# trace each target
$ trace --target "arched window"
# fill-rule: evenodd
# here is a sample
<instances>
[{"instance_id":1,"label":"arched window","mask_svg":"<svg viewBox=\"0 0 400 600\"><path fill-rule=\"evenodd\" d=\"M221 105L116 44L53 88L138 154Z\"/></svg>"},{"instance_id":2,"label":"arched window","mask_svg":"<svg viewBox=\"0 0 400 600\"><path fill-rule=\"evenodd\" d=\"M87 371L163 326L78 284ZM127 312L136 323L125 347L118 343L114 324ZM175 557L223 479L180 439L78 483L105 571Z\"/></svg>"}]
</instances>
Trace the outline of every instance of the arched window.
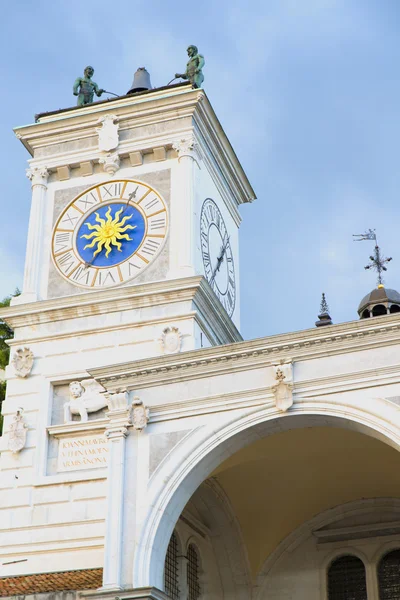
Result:
<instances>
[{"instance_id":1,"label":"arched window","mask_svg":"<svg viewBox=\"0 0 400 600\"><path fill-rule=\"evenodd\" d=\"M375 305L372 310L373 316L379 316L386 315L388 311L387 312L387 308L383 305L378 304L380 305Z\"/></svg>"},{"instance_id":2,"label":"arched window","mask_svg":"<svg viewBox=\"0 0 400 600\"><path fill-rule=\"evenodd\" d=\"M328 600L367 600L366 577L364 563L358 558L351 555L347 555L336 559L331 564L328 571Z\"/></svg>"},{"instance_id":3,"label":"arched window","mask_svg":"<svg viewBox=\"0 0 400 600\"><path fill-rule=\"evenodd\" d=\"M390 313L392 314L400 312L400 306L399 306L395 304L394 304L390 306Z\"/></svg>"},{"instance_id":4,"label":"arched window","mask_svg":"<svg viewBox=\"0 0 400 600\"><path fill-rule=\"evenodd\" d=\"M398 600L400 597L400 548L385 554L379 563L378 570L379 596L380 600Z\"/></svg>"},{"instance_id":5,"label":"arched window","mask_svg":"<svg viewBox=\"0 0 400 600\"><path fill-rule=\"evenodd\" d=\"M175 600L179 600L179 585L178 562L178 543L176 534L174 532L171 537L167 550L164 568L164 587L166 595Z\"/></svg>"},{"instance_id":6,"label":"arched window","mask_svg":"<svg viewBox=\"0 0 400 600\"><path fill-rule=\"evenodd\" d=\"M188 600L198 600L200 597L200 593L199 570L200 570L198 553L196 547L192 544L190 544L187 551L187 576L188 596Z\"/></svg>"}]
</instances>

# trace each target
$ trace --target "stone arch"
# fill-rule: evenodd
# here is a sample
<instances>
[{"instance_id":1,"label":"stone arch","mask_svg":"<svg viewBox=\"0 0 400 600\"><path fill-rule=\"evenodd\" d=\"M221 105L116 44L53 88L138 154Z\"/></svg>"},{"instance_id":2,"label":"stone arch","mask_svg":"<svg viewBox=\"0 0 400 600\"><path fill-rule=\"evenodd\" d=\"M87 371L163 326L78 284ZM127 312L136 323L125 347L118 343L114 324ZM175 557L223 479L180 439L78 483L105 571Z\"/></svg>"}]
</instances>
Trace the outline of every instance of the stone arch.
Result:
<instances>
[{"instance_id":1,"label":"stone arch","mask_svg":"<svg viewBox=\"0 0 400 600\"><path fill-rule=\"evenodd\" d=\"M216 426L209 425L195 429L191 436L183 439L169 455L163 463L157 477L150 481L148 510L135 555L133 567L133 583L135 587L146 587L150 585L162 589L162 577L164 558L169 539L175 524L184 507L200 484L227 458L252 442L272 434L291 429L319 426L339 427L360 432L380 440L398 450L400 446L400 436L398 428L392 425L396 418L392 413L397 408L384 400L376 400L376 409L372 414L370 404L368 411L358 407L333 403L312 401L294 405L289 413L278 413L275 407L252 410L227 422L220 419L215 419Z\"/></svg>"}]
</instances>

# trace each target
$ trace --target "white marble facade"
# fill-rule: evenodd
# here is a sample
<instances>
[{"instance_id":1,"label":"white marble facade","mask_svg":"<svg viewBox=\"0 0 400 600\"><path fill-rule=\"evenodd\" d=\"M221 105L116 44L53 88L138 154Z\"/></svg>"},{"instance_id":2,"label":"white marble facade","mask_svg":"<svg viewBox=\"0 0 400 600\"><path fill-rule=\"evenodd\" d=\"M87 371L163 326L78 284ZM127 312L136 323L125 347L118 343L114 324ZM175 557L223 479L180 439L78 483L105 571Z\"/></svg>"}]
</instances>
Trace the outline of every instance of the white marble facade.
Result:
<instances>
[{"instance_id":1,"label":"white marble facade","mask_svg":"<svg viewBox=\"0 0 400 600\"><path fill-rule=\"evenodd\" d=\"M320 572L332 549L317 552L312 532L326 526L323 516L281 544L255 576L250 574L239 525L226 495L210 476L222 462L256 440L275 433L307 427L339 427L366 434L398 450L400 442L400 316L393 315L243 342L239 332L239 300L231 319L219 303L204 276L200 248L199 213L203 199L211 196L218 204L231 234L233 255L238 264L239 204L253 200L253 192L203 91L180 86L166 94L158 92L39 119L37 124L17 129L17 134L31 151L32 209L23 295L1 314L16 332L11 344L11 358L19 348L29 348L35 359L27 377L19 377L11 364L7 369L7 398L3 404L4 434L1 439L0 518L1 577L103 568L103 590L89 592L91 597L163 598L164 562L169 541L175 528L182 553L193 543L201 555L201 598L327 598ZM145 181L159 190L167 202L171 219L167 242L158 258L135 282L110 289L83 292L57 275L49 250L56 214L82 189L110 179L102 161L109 151L98 139L99 122L112 128L105 142L117 155L115 177ZM21 407L27 428L26 444L17 454L9 450L7 430ZM362 551L373 563L384 544L371 539ZM291 578L290 569L302 570L304 556L313 557L307 576ZM285 369L283 384L290 395L277 397L278 365ZM87 397L78 393L71 399L70 383L82 383ZM81 401L87 413L75 409L75 401ZM369 504L355 509L374 512ZM331 518L339 523L344 509ZM182 597L188 598L183 578ZM390 511L400 510L393 500ZM113 119L103 120L112 109ZM397 532L387 542L396 543Z\"/></svg>"}]
</instances>

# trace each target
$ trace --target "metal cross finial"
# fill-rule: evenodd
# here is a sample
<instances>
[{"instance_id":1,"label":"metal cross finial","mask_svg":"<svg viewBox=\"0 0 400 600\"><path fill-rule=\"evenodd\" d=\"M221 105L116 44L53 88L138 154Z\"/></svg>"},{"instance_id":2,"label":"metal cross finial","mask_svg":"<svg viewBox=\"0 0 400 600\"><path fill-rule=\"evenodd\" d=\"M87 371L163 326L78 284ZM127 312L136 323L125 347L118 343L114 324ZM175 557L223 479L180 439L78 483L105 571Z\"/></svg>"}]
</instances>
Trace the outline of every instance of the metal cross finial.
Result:
<instances>
[{"instance_id":1,"label":"metal cross finial","mask_svg":"<svg viewBox=\"0 0 400 600\"><path fill-rule=\"evenodd\" d=\"M370 229L363 234L353 235L354 241L373 240L375 241L374 254L370 256L371 263L364 267L367 270L372 269L377 271L378 275L377 281L379 286L383 286L383 279L382 275L383 271L387 271L387 267L385 265L393 259L390 257L386 258L381 255L380 247L378 245L377 239L376 235L375 230Z\"/></svg>"},{"instance_id":2,"label":"metal cross finial","mask_svg":"<svg viewBox=\"0 0 400 600\"><path fill-rule=\"evenodd\" d=\"M387 270L385 264L391 261L392 257L387 258L382 256L378 245L376 245L374 249L374 254L370 256L371 264L364 267L366 270L373 269L377 271L378 275L377 279L378 283L378 286L383 286L383 281L382 272Z\"/></svg>"}]
</instances>

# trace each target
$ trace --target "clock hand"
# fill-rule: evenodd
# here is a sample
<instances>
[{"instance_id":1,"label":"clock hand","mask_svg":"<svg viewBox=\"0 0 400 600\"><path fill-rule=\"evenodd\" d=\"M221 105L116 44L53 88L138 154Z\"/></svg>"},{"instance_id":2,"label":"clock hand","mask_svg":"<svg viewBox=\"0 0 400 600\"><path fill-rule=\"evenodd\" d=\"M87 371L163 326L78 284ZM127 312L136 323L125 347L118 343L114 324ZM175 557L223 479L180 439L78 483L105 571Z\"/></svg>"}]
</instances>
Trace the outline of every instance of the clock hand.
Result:
<instances>
[{"instance_id":1,"label":"clock hand","mask_svg":"<svg viewBox=\"0 0 400 600\"><path fill-rule=\"evenodd\" d=\"M228 236L228 237L220 252L221 252L220 256L217 259L217 264L214 270L210 279L209 283L211 286L213 282L217 273L220 269L228 244L229 244L230 236Z\"/></svg>"}]
</instances>

